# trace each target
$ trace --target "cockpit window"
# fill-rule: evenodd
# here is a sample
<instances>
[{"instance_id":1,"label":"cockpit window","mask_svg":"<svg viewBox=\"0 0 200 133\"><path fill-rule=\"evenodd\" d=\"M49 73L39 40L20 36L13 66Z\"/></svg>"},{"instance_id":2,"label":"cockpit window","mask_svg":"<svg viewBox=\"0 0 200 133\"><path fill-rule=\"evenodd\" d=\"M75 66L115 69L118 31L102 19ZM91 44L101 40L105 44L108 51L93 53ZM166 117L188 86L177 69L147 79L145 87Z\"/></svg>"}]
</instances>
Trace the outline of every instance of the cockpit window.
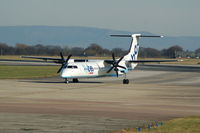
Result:
<instances>
[{"instance_id":1,"label":"cockpit window","mask_svg":"<svg viewBox=\"0 0 200 133\"><path fill-rule=\"evenodd\" d=\"M77 69L78 67L74 65L72 65L74 66L70 65L66 67L68 68Z\"/></svg>"}]
</instances>

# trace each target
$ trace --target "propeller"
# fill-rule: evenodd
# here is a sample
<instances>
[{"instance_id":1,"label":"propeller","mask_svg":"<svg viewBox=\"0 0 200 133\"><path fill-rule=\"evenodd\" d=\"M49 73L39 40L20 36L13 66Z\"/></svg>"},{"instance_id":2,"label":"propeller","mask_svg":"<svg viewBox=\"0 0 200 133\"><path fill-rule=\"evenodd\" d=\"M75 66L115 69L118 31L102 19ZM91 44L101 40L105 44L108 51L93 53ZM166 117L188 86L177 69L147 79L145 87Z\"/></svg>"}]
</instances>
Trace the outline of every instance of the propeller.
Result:
<instances>
[{"instance_id":1,"label":"propeller","mask_svg":"<svg viewBox=\"0 0 200 133\"><path fill-rule=\"evenodd\" d=\"M57 73L61 73L60 72L63 68L68 62L72 55L70 54L67 58L66 60L65 60L63 55L61 51L60 53L61 59L61 64L62 64L60 68L57 72Z\"/></svg>"},{"instance_id":2,"label":"propeller","mask_svg":"<svg viewBox=\"0 0 200 133\"><path fill-rule=\"evenodd\" d=\"M118 73L118 69L119 71L118 67L125 69L126 69L126 67L119 65L120 61L124 58L124 56L120 58L120 59L116 61L114 53L112 53L112 56L113 62L108 64L112 64L112 67L106 72L108 73L112 71L114 68L115 73L116 71L117 78L119 74Z\"/></svg>"}]
</instances>

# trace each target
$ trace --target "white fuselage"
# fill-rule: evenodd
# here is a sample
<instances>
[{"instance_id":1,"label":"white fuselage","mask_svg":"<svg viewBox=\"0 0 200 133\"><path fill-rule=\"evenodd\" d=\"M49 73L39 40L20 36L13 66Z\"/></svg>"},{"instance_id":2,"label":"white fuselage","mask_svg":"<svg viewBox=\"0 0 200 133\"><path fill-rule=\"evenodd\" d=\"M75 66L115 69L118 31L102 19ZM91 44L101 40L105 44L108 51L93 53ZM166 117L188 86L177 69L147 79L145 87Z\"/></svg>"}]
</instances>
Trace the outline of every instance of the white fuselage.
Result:
<instances>
[{"instance_id":1,"label":"white fuselage","mask_svg":"<svg viewBox=\"0 0 200 133\"><path fill-rule=\"evenodd\" d=\"M64 78L86 78L110 76L114 77L117 76L115 71L113 70L109 73L106 72L110 69L111 65L109 64L104 63L104 61L102 60L90 60L86 62L75 62L72 60L70 60L67 66L64 67L61 72L61 77ZM137 64L134 65L132 64L129 66L128 67L125 63L125 61L121 61L120 64L121 65L127 68L126 70L119 68L118 67L119 71L118 70L119 75L121 75L128 72L128 70L132 70Z\"/></svg>"},{"instance_id":2,"label":"white fuselage","mask_svg":"<svg viewBox=\"0 0 200 133\"><path fill-rule=\"evenodd\" d=\"M79 62L77 62L74 60L73 59L69 60L68 64L62 69L61 73L61 77L64 78L78 78L95 77L112 76L116 76L124 74L125 74L129 71L127 70L132 70L138 65L134 63L130 63L129 61L137 60L139 49L139 45L138 41L141 34L134 34L128 37L132 37L132 42L129 51L129 53L123 57L123 59L117 64L124 67L124 68L119 67L112 69L112 71L108 70L111 69L113 66L111 64L107 63L103 60L88 60L84 62L83 61ZM117 61L119 60L118 58ZM125 68L127 69L124 69ZM118 75L117 74L118 72Z\"/></svg>"}]
</instances>

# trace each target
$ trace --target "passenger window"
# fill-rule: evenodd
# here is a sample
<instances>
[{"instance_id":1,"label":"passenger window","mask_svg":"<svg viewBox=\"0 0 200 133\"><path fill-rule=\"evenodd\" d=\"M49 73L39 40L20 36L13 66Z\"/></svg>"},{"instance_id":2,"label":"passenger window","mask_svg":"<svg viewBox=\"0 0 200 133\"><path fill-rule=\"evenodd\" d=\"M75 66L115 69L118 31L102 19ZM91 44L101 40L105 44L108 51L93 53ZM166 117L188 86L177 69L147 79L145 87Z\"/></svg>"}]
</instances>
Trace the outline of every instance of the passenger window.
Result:
<instances>
[{"instance_id":1,"label":"passenger window","mask_svg":"<svg viewBox=\"0 0 200 133\"><path fill-rule=\"evenodd\" d=\"M72 66L67 66L67 68L72 68Z\"/></svg>"},{"instance_id":2,"label":"passenger window","mask_svg":"<svg viewBox=\"0 0 200 133\"><path fill-rule=\"evenodd\" d=\"M73 67L76 69L79 67L75 66Z\"/></svg>"},{"instance_id":3,"label":"passenger window","mask_svg":"<svg viewBox=\"0 0 200 133\"><path fill-rule=\"evenodd\" d=\"M75 66L67 66L67 68L77 69L79 67Z\"/></svg>"}]
</instances>

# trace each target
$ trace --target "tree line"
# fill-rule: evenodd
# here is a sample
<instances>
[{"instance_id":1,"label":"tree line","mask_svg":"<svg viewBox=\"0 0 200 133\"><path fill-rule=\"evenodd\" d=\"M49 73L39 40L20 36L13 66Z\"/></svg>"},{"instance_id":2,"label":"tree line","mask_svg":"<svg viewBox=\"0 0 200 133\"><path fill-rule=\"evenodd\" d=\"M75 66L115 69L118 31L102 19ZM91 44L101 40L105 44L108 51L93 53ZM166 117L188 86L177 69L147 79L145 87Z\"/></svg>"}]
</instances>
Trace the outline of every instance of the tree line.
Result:
<instances>
[{"instance_id":1,"label":"tree line","mask_svg":"<svg viewBox=\"0 0 200 133\"><path fill-rule=\"evenodd\" d=\"M89 45L87 48L77 47L70 47L66 46L62 47L60 46L46 45L39 44L35 45L30 45L26 44L18 43L14 46L7 45L6 43L0 43L0 55L37 55L54 56L59 55L59 52L63 52L63 55L67 56L67 55L71 54L74 56L111 56L113 52L116 56L120 57L123 56L128 53L128 50L125 50L121 48L114 48L110 50L105 48L103 48L99 45L94 43ZM180 52L184 51L183 48L177 45L173 46L172 46L166 49L159 50L154 48L146 48L140 47L139 57L148 57L153 58L162 57L169 58L173 58L176 56L176 52ZM197 53L200 53L200 48L194 51Z\"/></svg>"}]
</instances>

